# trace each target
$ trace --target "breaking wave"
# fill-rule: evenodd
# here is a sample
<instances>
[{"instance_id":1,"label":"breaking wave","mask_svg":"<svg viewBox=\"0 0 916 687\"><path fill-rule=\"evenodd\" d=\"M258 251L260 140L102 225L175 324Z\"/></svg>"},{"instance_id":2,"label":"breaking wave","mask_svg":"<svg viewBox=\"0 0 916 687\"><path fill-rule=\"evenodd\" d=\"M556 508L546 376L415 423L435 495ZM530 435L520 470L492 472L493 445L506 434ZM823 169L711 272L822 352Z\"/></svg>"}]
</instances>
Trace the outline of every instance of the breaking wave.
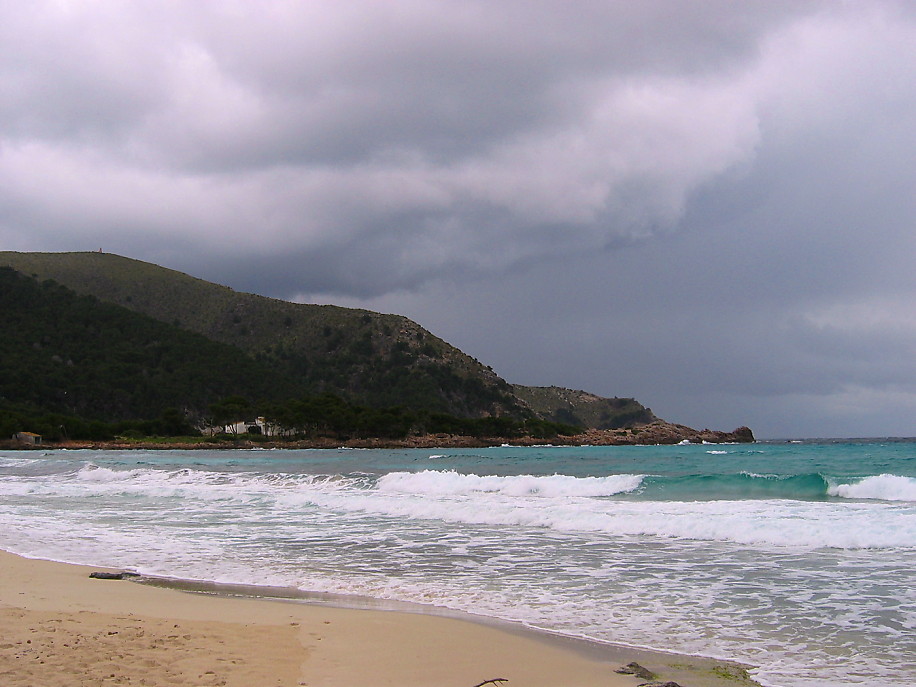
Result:
<instances>
[{"instance_id":1,"label":"breaking wave","mask_svg":"<svg viewBox=\"0 0 916 687\"><path fill-rule=\"evenodd\" d=\"M831 496L853 499L870 499L892 501L911 501L916 502L916 478L887 474L882 474L875 476L867 477L856 483L844 484L839 484L829 487L828 492Z\"/></svg>"},{"instance_id":2,"label":"breaking wave","mask_svg":"<svg viewBox=\"0 0 916 687\"><path fill-rule=\"evenodd\" d=\"M380 478L376 487L383 493L424 493L434 495L453 495L483 493L492 493L510 496L528 496L555 497L568 496L591 497L609 496L636 491L642 482L643 476L630 474L582 478L563 475L541 476L526 475L514 476L480 476L473 474L463 474L452 471L439 471L425 470L417 473L393 472Z\"/></svg>"}]
</instances>

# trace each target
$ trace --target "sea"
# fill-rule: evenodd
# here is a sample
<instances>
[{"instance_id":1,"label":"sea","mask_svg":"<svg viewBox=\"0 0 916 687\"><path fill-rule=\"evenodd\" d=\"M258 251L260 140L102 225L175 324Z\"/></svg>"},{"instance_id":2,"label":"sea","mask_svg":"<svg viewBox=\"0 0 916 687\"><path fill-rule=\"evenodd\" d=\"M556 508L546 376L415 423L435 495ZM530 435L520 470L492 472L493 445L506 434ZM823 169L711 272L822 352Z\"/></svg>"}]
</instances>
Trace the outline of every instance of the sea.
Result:
<instances>
[{"instance_id":1,"label":"sea","mask_svg":"<svg viewBox=\"0 0 916 687\"><path fill-rule=\"evenodd\" d=\"M777 441L735 445L516 447L422 450L267 450L121 451L63 450L0 452L0 549L31 557L117 568L172 578L258 586L267 596L278 588L351 598L406 602L504 620L574 637L741 661L752 666L751 676L773 687L899 686L916 684L916 440Z\"/></svg>"}]
</instances>

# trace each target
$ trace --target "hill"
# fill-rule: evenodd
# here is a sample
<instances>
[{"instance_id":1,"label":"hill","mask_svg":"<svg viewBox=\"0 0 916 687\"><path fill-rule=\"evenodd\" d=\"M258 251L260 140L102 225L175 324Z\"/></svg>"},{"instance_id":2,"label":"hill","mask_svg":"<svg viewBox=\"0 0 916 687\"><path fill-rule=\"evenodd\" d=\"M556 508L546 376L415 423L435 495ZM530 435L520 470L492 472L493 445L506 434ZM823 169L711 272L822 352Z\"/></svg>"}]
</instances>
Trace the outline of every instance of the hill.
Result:
<instances>
[{"instance_id":1,"label":"hill","mask_svg":"<svg viewBox=\"0 0 916 687\"><path fill-rule=\"evenodd\" d=\"M0 263L39 280L51 279L78 293L91 296L245 351L249 356L314 393L329 392L376 407L403 405L468 417L501 416L523 417L532 414L514 395L510 386L490 369L403 316L325 305L297 304L234 290L145 262L105 253L30 253L0 252Z\"/></svg>"},{"instance_id":2,"label":"hill","mask_svg":"<svg viewBox=\"0 0 916 687\"><path fill-rule=\"evenodd\" d=\"M238 395L278 415L307 417L322 419L325 428L342 423L362 436L390 436L408 431L486 437L493 439L567 435L566 441L584 443L672 442L682 440L746 441L751 432L719 436L664 422L632 398L606 398L566 388L510 385L489 368L403 316L325 305L298 304L241 292L145 262L105 253L34 253L0 252L2 298L8 333L0 348L0 409L10 418L20 411L31 417L44 411L101 420L165 418L169 423L213 417L215 401ZM592 433L574 437L576 426Z\"/></svg>"},{"instance_id":3,"label":"hill","mask_svg":"<svg viewBox=\"0 0 916 687\"><path fill-rule=\"evenodd\" d=\"M560 387L536 387L517 385L512 385L513 393L529 407L539 417L548 421L588 428L607 430L624 428L651 423L658 420L650 410L632 398L605 398L584 391L568 389Z\"/></svg>"}]
</instances>

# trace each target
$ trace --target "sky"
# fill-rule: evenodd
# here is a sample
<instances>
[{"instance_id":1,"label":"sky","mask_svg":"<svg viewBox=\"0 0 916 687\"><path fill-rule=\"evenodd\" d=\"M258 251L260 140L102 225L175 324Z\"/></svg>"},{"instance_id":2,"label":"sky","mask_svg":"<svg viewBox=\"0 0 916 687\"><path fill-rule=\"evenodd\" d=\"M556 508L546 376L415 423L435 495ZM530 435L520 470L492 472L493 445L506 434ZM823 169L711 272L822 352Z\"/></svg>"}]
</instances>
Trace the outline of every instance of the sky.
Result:
<instances>
[{"instance_id":1,"label":"sky","mask_svg":"<svg viewBox=\"0 0 916 687\"><path fill-rule=\"evenodd\" d=\"M0 0L0 250L43 251L102 250L167 266L241 290L304 303L329 303L404 314L517 383L581 388L606 396L634 397L671 422L727 430L746 424L763 437L916 436L916 4L907 1L631 0L552 2L534 0L242 2Z\"/></svg>"}]
</instances>

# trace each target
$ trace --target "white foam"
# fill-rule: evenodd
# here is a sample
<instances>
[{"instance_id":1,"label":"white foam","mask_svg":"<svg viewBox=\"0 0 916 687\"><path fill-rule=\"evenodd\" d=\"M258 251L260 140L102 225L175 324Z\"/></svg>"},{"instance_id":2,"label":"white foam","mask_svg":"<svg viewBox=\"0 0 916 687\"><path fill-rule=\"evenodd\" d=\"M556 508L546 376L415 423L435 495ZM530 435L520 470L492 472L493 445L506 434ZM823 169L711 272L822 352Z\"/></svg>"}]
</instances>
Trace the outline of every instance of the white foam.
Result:
<instances>
[{"instance_id":1,"label":"white foam","mask_svg":"<svg viewBox=\"0 0 916 687\"><path fill-rule=\"evenodd\" d=\"M380 492L439 495L453 495L481 493L492 493L510 496L528 496L555 497L568 496L591 497L609 496L636 491L641 484L644 476L630 474L582 478L563 475L541 476L526 475L512 476L479 476L475 474L463 474L453 471L441 471L425 470L417 473L395 472L380 477L377 487Z\"/></svg>"},{"instance_id":2,"label":"white foam","mask_svg":"<svg viewBox=\"0 0 916 687\"><path fill-rule=\"evenodd\" d=\"M10 497L37 496L84 498L128 496L152 499L174 499L188 515L244 505L247 517L271 519L282 513L291 518L316 508L327 512L363 514L387 518L423 519L451 523L511 526L616 536L651 536L675 539L732 542L780 547L860 549L916 546L916 506L883 502L813 502L789 500L719 501L647 501L611 498L638 490L646 477L632 474L603 477L543 476L483 476L447 471L395 472L378 478L368 475L335 476L212 472L188 469L166 471L150 469L113 470L89 465L68 477L9 479L0 481L0 493ZM834 488L838 496L907 500L914 481L889 474Z\"/></svg>"},{"instance_id":3,"label":"white foam","mask_svg":"<svg viewBox=\"0 0 916 687\"><path fill-rule=\"evenodd\" d=\"M875 476L867 477L856 483L835 485L828 488L828 493L833 496L856 499L874 499L890 501L916 501L916 478L887 474L882 474Z\"/></svg>"},{"instance_id":4,"label":"white foam","mask_svg":"<svg viewBox=\"0 0 916 687\"><path fill-rule=\"evenodd\" d=\"M358 512L385 517L552 529L558 531L624 536L646 535L676 539L732 542L773 547L858 549L916 547L916 509L901 505L857 503L832 503L779 500L680 502L676 501L635 501L599 498L635 486L642 476L629 476L633 482L608 483L599 478L547 477L484 477L447 472L426 471L418 473L393 473L380 479L376 489L316 489L307 486L288 496L287 504L308 503L337 511Z\"/></svg>"},{"instance_id":5,"label":"white foam","mask_svg":"<svg viewBox=\"0 0 916 687\"><path fill-rule=\"evenodd\" d=\"M89 463L78 471L77 476L79 480L84 482L111 483L130 482L135 480L141 476L153 472L150 470L138 469L125 471L114 470Z\"/></svg>"},{"instance_id":6,"label":"white foam","mask_svg":"<svg viewBox=\"0 0 916 687\"><path fill-rule=\"evenodd\" d=\"M19 467L33 464L39 461L41 459L31 458L21 458L4 455L0 455L0 467L6 466L13 467Z\"/></svg>"}]
</instances>

